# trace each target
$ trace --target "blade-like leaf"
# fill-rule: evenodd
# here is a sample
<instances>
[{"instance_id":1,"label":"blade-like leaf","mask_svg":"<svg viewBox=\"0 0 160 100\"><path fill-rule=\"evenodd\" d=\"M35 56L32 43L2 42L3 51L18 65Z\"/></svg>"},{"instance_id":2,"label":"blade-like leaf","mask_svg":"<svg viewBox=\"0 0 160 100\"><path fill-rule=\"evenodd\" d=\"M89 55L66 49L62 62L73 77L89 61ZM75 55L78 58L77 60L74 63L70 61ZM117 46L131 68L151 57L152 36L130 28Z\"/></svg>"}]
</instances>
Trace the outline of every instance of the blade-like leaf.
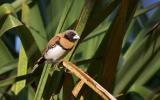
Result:
<instances>
[{"instance_id":1,"label":"blade-like leaf","mask_svg":"<svg viewBox=\"0 0 160 100\"><path fill-rule=\"evenodd\" d=\"M44 66L44 68L39 82L38 87L36 91L36 93L34 99L35 100L41 100L42 99L42 95L44 90L44 88L46 84L48 76L50 71L50 68L51 66L47 64Z\"/></svg>"},{"instance_id":2,"label":"blade-like leaf","mask_svg":"<svg viewBox=\"0 0 160 100\"><path fill-rule=\"evenodd\" d=\"M57 28L55 34L56 34L62 31L62 27L64 26L65 20L67 17L69 13L69 11L70 11L73 4L73 0L69 1L68 2L67 0L66 5L63 12L60 20Z\"/></svg>"},{"instance_id":3,"label":"blade-like leaf","mask_svg":"<svg viewBox=\"0 0 160 100\"><path fill-rule=\"evenodd\" d=\"M14 61L7 62L7 64L1 66L0 69L0 74L3 74L9 71L13 70L17 68L17 60L12 60Z\"/></svg>"},{"instance_id":4,"label":"blade-like leaf","mask_svg":"<svg viewBox=\"0 0 160 100\"><path fill-rule=\"evenodd\" d=\"M12 15L8 15L4 23L3 24L2 29L1 27L0 33L1 35L5 33L3 32L5 32L12 29L16 29L18 32L23 45L26 52L27 56L29 60L29 65L32 66L33 66L33 64L40 54L41 54L39 49L38 48L36 42L35 44L35 40L33 36L32 35L32 34L28 28L23 24L15 17Z\"/></svg>"},{"instance_id":5,"label":"blade-like leaf","mask_svg":"<svg viewBox=\"0 0 160 100\"><path fill-rule=\"evenodd\" d=\"M27 57L24 50L23 46L21 45L19 57L19 59L17 71L17 76L19 76L27 74L27 65L28 64L27 60L28 62ZM13 87L13 91L17 96L16 97L17 99L21 99L25 100L26 97L27 99L27 92L25 87L26 85L26 80L24 80L16 82L14 86Z\"/></svg>"},{"instance_id":6,"label":"blade-like leaf","mask_svg":"<svg viewBox=\"0 0 160 100\"><path fill-rule=\"evenodd\" d=\"M13 74L10 78L3 80L1 80L0 83L0 87L4 87L12 84L19 81L23 80L27 80L28 83L26 84L31 84L29 83L33 82L34 78L35 80L35 75L33 74L25 74L27 75L22 75L17 77L15 74L13 77Z\"/></svg>"},{"instance_id":7,"label":"blade-like leaf","mask_svg":"<svg viewBox=\"0 0 160 100\"><path fill-rule=\"evenodd\" d=\"M38 4L36 4L30 8L29 9L29 14L24 16L28 16L28 20L29 19L27 23L25 24L29 25L29 28L36 42L36 43L41 51L43 51L46 46L47 42L48 42L47 38L47 34L44 26L43 23L42 19L40 15L41 15L38 7ZM22 12L26 12L25 10Z\"/></svg>"},{"instance_id":8,"label":"blade-like leaf","mask_svg":"<svg viewBox=\"0 0 160 100\"><path fill-rule=\"evenodd\" d=\"M66 18L73 4L73 0L67 0L65 6L64 11L63 9L63 13L59 22L58 27L55 34L57 34L61 32L62 30L62 28L64 24ZM61 80L63 76L64 73L63 72L59 72L58 77L60 79L56 79L59 81L56 81L54 84L53 82L52 88L55 87L52 91L53 92L57 92L58 91L59 92L62 86L62 81ZM48 98L51 96L50 93L46 94L47 92L48 91L44 91L45 95L45 96L43 97ZM49 71L47 72L43 71L44 73L41 74L43 75L44 74L46 76L50 75L49 74ZM39 94L40 97L42 97L42 93L38 93L42 91L37 91L36 94L37 96ZM57 73L54 73L56 71L53 71L53 74L52 77L57 77ZM46 70L49 70L50 68L52 66L49 65ZM38 86L43 88L44 89L44 87L42 87L40 83L39 84ZM44 83L44 80L43 83L43 84L47 84L45 82L47 81L47 79ZM48 90L48 88L51 88L47 86L46 87L47 89L45 90ZM52 82L52 80L55 80L53 79L49 81ZM43 79L41 75L41 77L42 81ZM50 84L49 82L48 84ZM41 83L41 80L40 81Z\"/></svg>"},{"instance_id":9,"label":"blade-like leaf","mask_svg":"<svg viewBox=\"0 0 160 100\"><path fill-rule=\"evenodd\" d=\"M79 33L80 37L84 29L90 14L95 3L95 0L90 0L86 1L86 2L83 8L77 24L75 28L75 30ZM71 88L68 89L67 87L69 86L65 87L67 86L65 85L64 84L65 88L64 86L64 91L65 95L64 93L64 99L70 99L71 91L72 91ZM75 47L74 47L65 58L67 60L71 60L72 57L74 53ZM73 79L67 79L69 80L65 80L64 83L65 84L67 84L70 86L69 87L73 87L73 82L70 81ZM65 78L71 78L71 77L69 74L68 77ZM76 47L78 42L78 40L75 44Z\"/></svg>"},{"instance_id":10,"label":"blade-like leaf","mask_svg":"<svg viewBox=\"0 0 160 100\"><path fill-rule=\"evenodd\" d=\"M130 92L134 92L138 94L142 97L143 97L144 100L148 100L146 99L151 100L152 97L154 93L152 93L154 92L149 89L143 86L135 85L134 86L133 85L129 91Z\"/></svg>"},{"instance_id":11,"label":"blade-like leaf","mask_svg":"<svg viewBox=\"0 0 160 100\"><path fill-rule=\"evenodd\" d=\"M3 68L3 65L10 63L8 62L13 62L14 59L13 58L7 47L5 45L1 39L0 41L0 54L1 52L0 59L1 59L0 68Z\"/></svg>"},{"instance_id":12,"label":"blade-like leaf","mask_svg":"<svg viewBox=\"0 0 160 100\"><path fill-rule=\"evenodd\" d=\"M105 4L104 8L101 8L103 9L97 11L97 9L101 9L97 7L101 7L100 5L96 5L101 3L105 1L101 0L96 0L96 4L93 9L90 15L90 17L89 17L85 27L83 33L81 37L81 41L82 40L92 31L101 23L102 23L103 20L104 22L104 18L105 20L107 16L110 16L108 15L114 11L114 10L118 5L120 1L121 0L113 0L110 2Z\"/></svg>"},{"instance_id":13,"label":"blade-like leaf","mask_svg":"<svg viewBox=\"0 0 160 100\"><path fill-rule=\"evenodd\" d=\"M20 26L22 26L22 23L14 17L12 15L8 15L8 16L5 21L4 24L3 24L1 29L0 30L0 36L1 36L7 31L13 28Z\"/></svg>"},{"instance_id":14,"label":"blade-like leaf","mask_svg":"<svg viewBox=\"0 0 160 100\"><path fill-rule=\"evenodd\" d=\"M139 15L146 14L146 12L150 12L149 11L154 9L160 7L160 2L159 1L155 3L150 5L145 8L143 8L139 10L138 10L135 12L134 17L141 16Z\"/></svg>"},{"instance_id":15,"label":"blade-like leaf","mask_svg":"<svg viewBox=\"0 0 160 100\"><path fill-rule=\"evenodd\" d=\"M14 83L15 81L15 77L13 77L3 80L0 81L0 87L2 87L10 85Z\"/></svg>"},{"instance_id":16,"label":"blade-like leaf","mask_svg":"<svg viewBox=\"0 0 160 100\"><path fill-rule=\"evenodd\" d=\"M160 52L158 53L157 53L156 57L152 58L154 59L150 61L150 62L146 67L142 73L139 77L135 82L135 84L142 85L143 85L149 81L157 72L159 69L160 71L160 65L159 67L160 63L160 59L159 58Z\"/></svg>"},{"instance_id":17,"label":"blade-like leaf","mask_svg":"<svg viewBox=\"0 0 160 100\"><path fill-rule=\"evenodd\" d=\"M101 3L104 3L104 1L102 0L101 1L97 0L95 2L96 6L95 4L94 7L91 9L93 9L90 13L88 20L87 19L86 24L85 26L83 31L82 29L81 37L77 44L78 44L77 46L76 44L75 50L76 50L78 45L79 45L79 43L84 41L83 39L90 34L93 35L91 34L93 34L96 33L96 32L92 32L99 24L100 27L100 23L103 27L105 25L102 23L111 12L114 11L114 10L117 6L119 2L119 0L118 1L116 0L112 1L108 3L106 3L104 7L101 7ZM94 41L96 42L94 43L97 43L96 40L94 40L93 41L91 41L92 46L93 44ZM106 24L107 26L110 24L106 22L105 26ZM72 59L73 54L71 57ZM101 40L97 41L100 42L100 41ZM95 44L96 45L97 47L97 44ZM106 29L106 27L104 28ZM108 30L108 26L107 28ZM100 39L99 37L98 39ZM89 53L88 51L87 53ZM84 55L86 55L85 53ZM77 25L78 27L78 24Z\"/></svg>"},{"instance_id":18,"label":"blade-like leaf","mask_svg":"<svg viewBox=\"0 0 160 100\"><path fill-rule=\"evenodd\" d=\"M101 68L102 73L101 71L99 74L102 86L104 86L108 91L112 91L114 83L117 66L118 61L120 53L122 43L124 35L128 26L130 23L135 11L136 6L139 0L133 1L122 0L119 8L118 13L111 25L101 44L98 49L96 54L94 55L97 56L104 56L104 60L101 64L104 64L103 68ZM97 69L100 67L98 67L93 64L93 65L91 64L92 68L91 66L89 70L88 71L89 73L94 76L100 69ZM132 4L134 3L135 5ZM91 69L93 68L94 70ZM100 66L100 64L98 65ZM94 68L92 67L94 66Z\"/></svg>"},{"instance_id":19,"label":"blade-like leaf","mask_svg":"<svg viewBox=\"0 0 160 100\"><path fill-rule=\"evenodd\" d=\"M6 15L10 14L14 12L14 8L9 4L4 4L0 6L0 10L1 8L0 13L0 18L4 17Z\"/></svg>"},{"instance_id":20,"label":"blade-like leaf","mask_svg":"<svg viewBox=\"0 0 160 100\"><path fill-rule=\"evenodd\" d=\"M128 62L126 62L124 66L129 66L130 68L130 70L129 68L125 74L124 72L124 75L115 88L115 93L126 92L129 88L135 81L140 75L142 72L147 66L156 56L157 55L159 55L159 39L160 41L159 36L159 32L155 31L150 33L152 35L146 35L144 39L143 39L139 45L138 44L136 49L135 47L135 52L133 52L131 56L133 57L129 59L128 58ZM130 63L132 65L127 65ZM158 29L156 30L159 30L159 26Z\"/></svg>"}]
</instances>

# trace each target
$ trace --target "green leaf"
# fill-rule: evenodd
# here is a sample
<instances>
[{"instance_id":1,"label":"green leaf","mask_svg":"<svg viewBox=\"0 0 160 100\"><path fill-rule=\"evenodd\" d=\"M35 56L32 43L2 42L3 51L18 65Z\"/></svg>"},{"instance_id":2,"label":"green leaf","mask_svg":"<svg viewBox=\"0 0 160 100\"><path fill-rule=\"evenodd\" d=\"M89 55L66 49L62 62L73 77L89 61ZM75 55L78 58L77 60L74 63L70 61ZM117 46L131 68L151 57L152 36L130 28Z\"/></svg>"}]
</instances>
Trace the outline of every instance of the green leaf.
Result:
<instances>
[{"instance_id":1,"label":"green leaf","mask_svg":"<svg viewBox=\"0 0 160 100\"><path fill-rule=\"evenodd\" d=\"M12 84L19 81L23 80L27 80L27 84L31 84L29 83L33 82L34 78L35 80L35 75L37 74L31 73L33 74L28 74L19 76L13 75L8 78L4 80L1 80L0 83L0 87L4 87Z\"/></svg>"},{"instance_id":2,"label":"green leaf","mask_svg":"<svg viewBox=\"0 0 160 100\"><path fill-rule=\"evenodd\" d=\"M3 80L0 81L0 87L2 87L13 84L15 81L15 76L13 77L11 77L7 79Z\"/></svg>"},{"instance_id":3,"label":"green leaf","mask_svg":"<svg viewBox=\"0 0 160 100\"><path fill-rule=\"evenodd\" d=\"M130 54L131 59L130 57L127 62L123 65L126 67L131 67L126 71L128 72L125 72L123 76L115 88L115 93L126 92L128 89L135 81L141 74L143 70L147 67L149 63L153 61L157 54L158 56L159 54L158 55L159 51L159 37L158 33L160 32L156 31L153 31L155 32L152 32L145 36L141 42L142 43L137 44L137 46L135 49L134 47L135 51L134 53L133 51L131 56ZM157 31L159 28L158 26L158 28Z\"/></svg>"},{"instance_id":4,"label":"green leaf","mask_svg":"<svg viewBox=\"0 0 160 100\"><path fill-rule=\"evenodd\" d=\"M105 34L105 33L108 29L109 25L110 27L111 22L109 18L106 18L116 7L117 6L119 1L115 0L116 1L106 1L100 0L102 1L97 0L96 3L92 9L91 14L90 14L81 36L80 40L79 41L78 46L75 51L74 56L73 54L72 60L76 60L92 59L92 58L94 55Z\"/></svg>"},{"instance_id":5,"label":"green leaf","mask_svg":"<svg viewBox=\"0 0 160 100\"><path fill-rule=\"evenodd\" d=\"M4 69L3 71L2 69L1 72L3 72L5 70L4 65L5 66L9 63L13 62L14 61L13 57L6 46L5 45L1 39L0 40L0 55L1 53L0 58L1 59L0 68Z\"/></svg>"},{"instance_id":6,"label":"green leaf","mask_svg":"<svg viewBox=\"0 0 160 100\"><path fill-rule=\"evenodd\" d=\"M18 32L22 43L24 48L27 55L28 60L29 64L28 66L33 66L37 59L40 57L41 53L37 45L33 36L32 35L32 34L28 28L24 25L20 27L17 27L16 29Z\"/></svg>"},{"instance_id":7,"label":"green leaf","mask_svg":"<svg viewBox=\"0 0 160 100\"><path fill-rule=\"evenodd\" d=\"M14 61L11 61L0 67L0 74L3 74L9 71L13 70L17 68L17 60L12 60Z\"/></svg>"},{"instance_id":8,"label":"green leaf","mask_svg":"<svg viewBox=\"0 0 160 100\"><path fill-rule=\"evenodd\" d=\"M105 87L107 90L111 92L112 91L115 79L116 71L119 58L120 54L120 52L124 35L130 23L135 11L136 6L138 2L138 0L134 1L129 0L131 1L122 0L116 16L107 32L107 33L104 38L95 55L95 57L104 57L103 62L102 62L96 65L98 66L99 65L101 66L103 63L103 67L100 69L95 68L96 67L95 64L91 64L90 66L92 66L88 71L90 74L94 76L95 71L100 71L98 72L97 72L101 81L101 85ZM91 69L93 68L94 70ZM133 4L134 2L134 6ZM93 67L94 66L94 69Z\"/></svg>"},{"instance_id":9,"label":"green leaf","mask_svg":"<svg viewBox=\"0 0 160 100\"><path fill-rule=\"evenodd\" d=\"M99 25L103 22L106 18L107 17L111 14L118 5L120 1L121 0L117 0L107 1L107 3L103 3L105 2L102 0L98 1L100 0L96 0L96 4L93 9L88 19L82 35L81 37L81 41L82 40ZM105 5L104 7L100 5L102 4L100 3L106 4Z\"/></svg>"},{"instance_id":10,"label":"green leaf","mask_svg":"<svg viewBox=\"0 0 160 100\"><path fill-rule=\"evenodd\" d=\"M53 33L55 33L58 26L59 22L64 10L65 6L67 0L51 0L47 7L43 10L45 10L43 16L45 16L46 21L47 19L46 23L48 23L46 27L48 28L46 29L48 34L49 34L49 40L53 35Z\"/></svg>"},{"instance_id":11,"label":"green leaf","mask_svg":"<svg viewBox=\"0 0 160 100\"><path fill-rule=\"evenodd\" d=\"M41 100L42 99L42 95L44 91L44 90L48 77L50 71L51 65L46 64L44 67L40 80L38 86L38 88L37 88L34 100Z\"/></svg>"},{"instance_id":12,"label":"green leaf","mask_svg":"<svg viewBox=\"0 0 160 100\"><path fill-rule=\"evenodd\" d=\"M106 20L102 23L92 32L82 41L80 43L76 49L74 54L72 58L73 61L75 62L80 61L86 59L92 59L96 52L96 51L98 48L105 35L105 34L109 27L111 23L108 18L107 20ZM95 63L98 59L100 59L99 57L96 61L95 59ZM86 66L85 67L86 69Z\"/></svg>"},{"instance_id":13,"label":"green leaf","mask_svg":"<svg viewBox=\"0 0 160 100\"><path fill-rule=\"evenodd\" d=\"M153 91L152 91L147 88L143 86L135 85L133 85L129 91L129 92L133 92L137 93L142 97L143 97L144 100L150 99L151 100L152 95L154 94Z\"/></svg>"},{"instance_id":14,"label":"green leaf","mask_svg":"<svg viewBox=\"0 0 160 100\"><path fill-rule=\"evenodd\" d=\"M10 14L14 12L14 7L13 9L12 5L6 3L6 4L1 5L0 8L1 9L0 12L0 18L4 17L6 15Z\"/></svg>"},{"instance_id":15,"label":"green leaf","mask_svg":"<svg viewBox=\"0 0 160 100\"><path fill-rule=\"evenodd\" d=\"M47 99L46 100L50 99L50 97L56 95L57 93L58 95L60 91L64 80L65 79L60 77L63 77L65 73L62 71L64 70L56 71L54 68L52 73L54 73L53 76L52 74L50 78L49 76L45 87L45 89L43 94L43 98Z\"/></svg>"},{"instance_id":16,"label":"green leaf","mask_svg":"<svg viewBox=\"0 0 160 100\"><path fill-rule=\"evenodd\" d=\"M24 11L22 8L22 13L24 13L24 15L22 16L28 17L28 22L26 19L25 24L29 26L28 27L32 34L38 47L42 52L46 46L48 40L47 39L47 34L44 26L43 23L42 17L40 16L40 12L38 8L38 5L36 4L30 8L25 7ZM28 14L25 14L25 11L26 13L28 8Z\"/></svg>"},{"instance_id":17,"label":"green leaf","mask_svg":"<svg viewBox=\"0 0 160 100\"><path fill-rule=\"evenodd\" d=\"M32 34L28 28L20 22L17 18L12 15L8 15L0 31L0 35L4 34L4 32L5 32L12 29L16 29L18 32L23 45L26 52L27 56L29 60L29 66L33 66L33 64L39 56L41 54L39 49L38 48L38 47L33 36L32 35Z\"/></svg>"},{"instance_id":18,"label":"green leaf","mask_svg":"<svg viewBox=\"0 0 160 100\"><path fill-rule=\"evenodd\" d=\"M117 78L117 83L120 83L118 84L117 84L114 91L117 93L123 91L127 91L132 84L136 81L137 78L139 78L141 72L147 67L149 63L155 56L151 54L158 52L156 51L158 50L153 51L154 45L157 44L157 40L156 37L159 37L153 32L158 26L157 22L159 19L160 18L155 16L159 16L159 12L160 10L157 10L152 16L145 26L138 34L138 35L130 47L127 51L124 56L124 60L125 62L122 68L120 68L120 69L117 76L120 76L118 77ZM151 35L152 33L153 37ZM144 80L146 80L145 77ZM153 39L154 41L151 40Z\"/></svg>"},{"instance_id":19,"label":"green leaf","mask_svg":"<svg viewBox=\"0 0 160 100\"><path fill-rule=\"evenodd\" d=\"M1 29L0 30L0 36L1 36L7 31L13 28L20 26L22 26L22 23L14 17L12 15L8 15L5 21L4 20L4 24L3 24Z\"/></svg>"},{"instance_id":20,"label":"green leaf","mask_svg":"<svg viewBox=\"0 0 160 100\"><path fill-rule=\"evenodd\" d=\"M160 2L158 0L157 2L146 7L136 11L134 15L134 17L141 16L139 15L146 14L146 12L148 12L156 8L160 7Z\"/></svg>"},{"instance_id":21,"label":"green leaf","mask_svg":"<svg viewBox=\"0 0 160 100\"><path fill-rule=\"evenodd\" d=\"M159 51L153 59L152 59L148 65L146 65L146 67L142 73L141 71L141 74L137 80L136 79L135 84L142 85L143 85L148 82L149 82L149 81L158 71L159 69L160 71L160 65L159 67L160 63L160 59L159 58L160 53Z\"/></svg>"},{"instance_id":22,"label":"green leaf","mask_svg":"<svg viewBox=\"0 0 160 100\"><path fill-rule=\"evenodd\" d=\"M27 57L24 50L23 46L21 45L19 57L19 59L17 71L17 76L19 76L27 74L27 66L28 62ZM25 99L27 95L26 96L27 92L25 87L26 85L26 80L22 80L17 82L16 82L14 86L13 84L13 92L17 95L16 98L21 99L25 100L23 99Z\"/></svg>"},{"instance_id":23,"label":"green leaf","mask_svg":"<svg viewBox=\"0 0 160 100\"><path fill-rule=\"evenodd\" d=\"M147 22L143 29L139 32L137 37L136 38L133 42L132 44L127 51L124 56L125 59L127 60L129 58L130 54L133 54L131 53L135 51L134 47L135 49L138 43L141 43L142 40L146 34L147 34L154 29L154 27L156 24L160 19L160 18L156 16L159 16L159 13L160 9L158 9L151 17Z\"/></svg>"},{"instance_id":24,"label":"green leaf","mask_svg":"<svg viewBox=\"0 0 160 100\"><path fill-rule=\"evenodd\" d=\"M62 30L73 29L74 29L77 23L79 17L81 13L81 11L83 7L85 1L81 0L74 0L69 12L68 13L68 14L64 23L64 24L62 28Z\"/></svg>"},{"instance_id":25,"label":"green leaf","mask_svg":"<svg viewBox=\"0 0 160 100\"><path fill-rule=\"evenodd\" d=\"M77 24L75 28L75 30L79 33L80 37L84 29L90 14L95 3L95 0L90 0L86 2L83 8ZM63 96L64 96L63 99L71 99L70 95L72 87L71 89L72 86L73 88L73 80L71 75L67 75L66 78L68 80L64 80L64 83L63 87L64 86L63 93L64 91ZM74 47L65 58L65 59L70 60L71 60L72 57L74 53L75 47ZM79 42L75 43L75 46L79 45L77 43ZM64 84L69 84L67 85ZM68 88L69 87L71 88Z\"/></svg>"},{"instance_id":26,"label":"green leaf","mask_svg":"<svg viewBox=\"0 0 160 100\"><path fill-rule=\"evenodd\" d=\"M83 8L80 16L77 24L75 28L75 29L79 34L81 36L86 24L90 14L95 3L95 0L91 1L87 1L84 6ZM71 60L72 57L74 53L76 46L78 46L78 41L77 43L76 41L75 46L69 53L65 58L66 59Z\"/></svg>"},{"instance_id":27,"label":"green leaf","mask_svg":"<svg viewBox=\"0 0 160 100\"><path fill-rule=\"evenodd\" d=\"M15 1L11 3L11 4L14 9L14 11L19 12L17 11L21 10L21 8L23 4L24 3L25 3L29 4L33 2L32 0L15 0Z\"/></svg>"},{"instance_id":28,"label":"green leaf","mask_svg":"<svg viewBox=\"0 0 160 100\"><path fill-rule=\"evenodd\" d=\"M62 15L59 23L55 34L57 34L62 31L63 25L64 27L65 19L67 18L69 11L70 11L73 4L73 0L70 0L66 1L65 7L63 11L63 14ZM53 76L56 77L55 74L59 77L56 78L57 81L58 82L52 83L55 79L55 78L51 79L50 84L53 84L53 88L52 86L53 90L52 91L56 93L60 91L61 87L62 83L61 85L62 81L61 81L63 78L62 79L64 72L59 72L57 75L55 72L54 70L53 73L52 78ZM43 97L49 98L51 95L48 95L51 93L47 94ZM46 88L47 88L48 91L48 88L51 88L47 86ZM49 74L49 72L44 74L47 74L45 75Z\"/></svg>"},{"instance_id":29,"label":"green leaf","mask_svg":"<svg viewBox=\"0 0 160 100\"><path fill-rule=\"evenodd\" d=\"M66 1L66 4L61 17L57 28L55 34L57 34L62 31L62 27L64 26L65 20L67 18L69 11L70 11L73 4L73 0L70 0Z\"/></svg>"},{"instance_id":30,"label":"green leaf","mask_svg":"<svg viewBox=\"0 0 160 100\"><path fill-rule=\"evenodd\" d=\"M35 95L35 93L34 89L30 86L28 86L28 100L33 100Z\"/></svg>"}]
</instances>

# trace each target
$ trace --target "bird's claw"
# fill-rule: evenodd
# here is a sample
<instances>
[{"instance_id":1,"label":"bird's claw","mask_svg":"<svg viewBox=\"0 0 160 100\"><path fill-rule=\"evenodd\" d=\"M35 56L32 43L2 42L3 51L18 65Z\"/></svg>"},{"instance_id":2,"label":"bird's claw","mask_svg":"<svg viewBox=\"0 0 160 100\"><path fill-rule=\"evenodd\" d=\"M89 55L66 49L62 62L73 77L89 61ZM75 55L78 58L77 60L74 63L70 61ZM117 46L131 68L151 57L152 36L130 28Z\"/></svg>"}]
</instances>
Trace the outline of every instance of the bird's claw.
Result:
<instances>
[{"instance_id":1,"label":"bird's claw","mask_svg":"<svg viewBox=\"0 0 160 100\"><path fill-rule=\"evenodd\" d=\"M64 71L69 74L71 74L71 71L65 68Z\"/></svg>"},{"instance_id":2,"label":"bird's claw","mask_svg":"<svg viewBox=\"0 0 160 100\"><path fill-rule=\"evenodd\" d=\"M55 64L54 67L55 70L60 71L62 68L63 70L63 68L62 64L63 60L61 60Z\"/></svg>"}]
</instances>

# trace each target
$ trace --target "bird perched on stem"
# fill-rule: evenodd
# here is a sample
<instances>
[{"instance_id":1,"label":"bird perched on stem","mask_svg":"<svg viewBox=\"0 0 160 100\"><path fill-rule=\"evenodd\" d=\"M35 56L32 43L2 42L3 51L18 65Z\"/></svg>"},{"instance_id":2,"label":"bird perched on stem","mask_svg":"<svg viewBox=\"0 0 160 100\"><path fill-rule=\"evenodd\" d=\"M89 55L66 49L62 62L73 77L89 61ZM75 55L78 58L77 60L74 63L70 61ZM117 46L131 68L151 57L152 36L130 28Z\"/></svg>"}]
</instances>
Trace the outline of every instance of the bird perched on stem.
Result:
<instances>
[{"instance_id":1,"label":"bird perched on stem","mask_svg":"<svg viewBox=\"0 0 160 100\"><path fill-rule=\"evenodd\" d=\"M80 39L80 38L76 31L72 30L68 30L66 31L61 33L57 35L50 39L50 40L47 45L47 46L42 54L42 55L33 68L32 73L39 65L40 64L46 61L48 61L48 62L53 64L54 66L57 63L61 62L61 61L64 57L74 46L75 41L79 39Z\"/></svg>"}]
</instances>

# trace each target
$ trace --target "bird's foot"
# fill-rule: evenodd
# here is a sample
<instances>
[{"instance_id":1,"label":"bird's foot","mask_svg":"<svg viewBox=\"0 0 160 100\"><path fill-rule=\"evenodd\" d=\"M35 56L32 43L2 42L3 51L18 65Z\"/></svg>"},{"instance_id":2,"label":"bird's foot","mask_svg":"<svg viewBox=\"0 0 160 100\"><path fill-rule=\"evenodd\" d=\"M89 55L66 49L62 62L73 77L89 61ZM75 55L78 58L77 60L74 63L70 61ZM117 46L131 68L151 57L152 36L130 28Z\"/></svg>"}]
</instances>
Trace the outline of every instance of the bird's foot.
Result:
<instances>
[{"instance_id":1,"label":"bird's foot","mask_svg":"<svg viewBox=\"0 0 160 100\"><path fill-rule=\"evenodd\" d=\"M63 70L63 68L62 64L63 60L58 61L55 65L54 63L54 69L58 71L60 71L62 68Z\"/></svg>"},{"instance_id":2,"label":"bird's foot","mask_svg":"<svg viewBox=\"0 0 160 100\"><path fill-rule=\"evenodd\" d=\"M65 68L64 71L69 74L71 74L71 71Z\"/></svg>"}]
</instances>

